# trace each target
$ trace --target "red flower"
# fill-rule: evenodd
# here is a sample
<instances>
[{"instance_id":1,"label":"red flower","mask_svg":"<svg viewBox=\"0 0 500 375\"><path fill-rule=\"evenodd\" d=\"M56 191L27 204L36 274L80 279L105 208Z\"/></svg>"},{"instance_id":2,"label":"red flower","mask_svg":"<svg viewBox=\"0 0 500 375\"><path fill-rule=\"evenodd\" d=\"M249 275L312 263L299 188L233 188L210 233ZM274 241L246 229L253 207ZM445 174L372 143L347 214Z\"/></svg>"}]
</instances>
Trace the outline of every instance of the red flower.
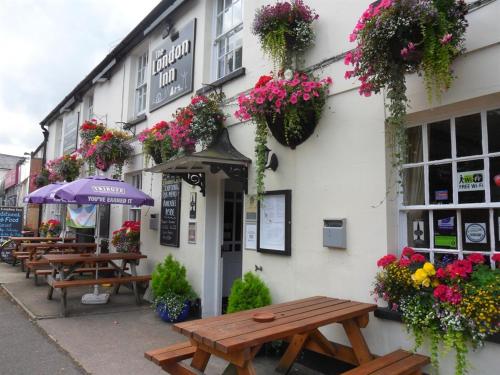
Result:
<instances>
[{"instance_id":1,"label":"red flower","mask_svg":"<svg viewBox=\"0 0 500 375\"><path fill-rule=\"evenodd\" d=\"M401 258L399 261L399 266L402 267L408 267L411 263L411 262L408 258L404 257L406 258Z\"/></svg>"},{"instance_id":2,"label":"red flower","mask_svg":"<svg viewBox=\"0 0 500 375\"><path fill-rule=\"evenodd\" d=\"M472 263L475 264L483 264L485 261L485 259L483 255L479 253L475 253L468 255L466 259Z\"/></svg>"},{"instance_id":3,"label":"red flower","mask_svg":"<svg viewBox=\"0 0 500 375\"><path fill-rule=\"evenodd\" d=\"M496 253L498 254L494 254L491 259L492 259L493 262L500 262L500 253Z\"/></svg>"},{"instance_id":4,"label":"red flower","mask_svg":"<svg viewBox=\"0 0 500 375\"><path fill-rule=\"evenodd\" d=\"M396 261L397 257L393 254L389 254L384 256L377 261L377 265L378 267L382 267L384 268L390 264Z\"/></svg>"},{"instance_id":5,"label":"red flower","mask_svg":"<svg viewBox=\"0 0 500 375\"><path fill-rule=\"evenodd\" d=\"M447 274L444 268L438 268L436 272L436 277L440 279L445 279L447 276Z\"/></svg>"},{"instance_id":6,"label":"red flower","mask_svg":"<svg viewBox=\"0 0 500 375\"><path fill-rule=\"evenodd\" d=\"M472 263L468 260L457 260L450 264L446 267L446 271L449 273L451 278L458 278L456 277L466 278L471 272L472 274Z\"/></svg>"},{"instance_id":7,"label":"red flower","mask_svg":"<svg viewBox=\"0 0 500 375\"><path fill-rule=\"evenodd\" d=\"M273 79L271 76L264 75L262 76L261 76L255 86L255 88L263 87L264 86L270 81Z\"/></svg>"},{"instance_id":8,"label":"red flower","mask_svg":"<svg viewBox=\"0 0 500 375\"><path fill-rule=\"evenodd\" d=\"M408 258L412 256L416 252L410 247L405 247L402 252L402 257L408 257Z\"/></svg>"},{"instance_id":9,"label":"red flower","mask_svg":"<svg viewBox=\"0 0 500 375\"><path fill-rule=\"evenodd\" d=\"M462 297L460 293L454 288L441 284L436 287L433 293L434 297L438 300L442 302L448 302L453 304L457 304L461 302Z\"/></svg>"},{"instance_id":10,"label":"red flower","mask_svg":"<svg viewBox=\"0 0 500 375\"><path fill-rule=\"evenodd\" d=\"M426 258L423 255L416 253L410 257L411 262L414 263L424 263L426 262Z\"/></svg>"}]
</instances>

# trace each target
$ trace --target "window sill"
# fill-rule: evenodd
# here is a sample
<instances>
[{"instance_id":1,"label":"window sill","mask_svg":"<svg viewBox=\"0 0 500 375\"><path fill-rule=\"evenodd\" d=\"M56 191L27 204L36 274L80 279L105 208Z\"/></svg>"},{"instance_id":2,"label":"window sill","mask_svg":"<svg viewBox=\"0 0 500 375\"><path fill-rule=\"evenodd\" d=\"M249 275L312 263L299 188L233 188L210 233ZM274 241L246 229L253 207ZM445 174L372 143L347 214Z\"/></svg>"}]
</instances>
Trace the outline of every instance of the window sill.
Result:
<instances>
[{"instance_id":1,"label":"window sill","mask_svg":"<svg viewBox=\"0 0 500 375\"><path fill-rule=\"evenodd\" d=\"M147 120L147 115L145 114L141 114L134 119L127 122L123 127L126 130L128 130L137 125Z\"/></svg>"},{"instance_id":2,"label":"window sill","mask_svg":"<svg viewBox=\"0 0 500 375\"><path fill-rule=\"evenodd\" d=\"M375 317L380 318L378 319L388 320L396 322L402 323L402 316L400 312L392 310L386 307L378 307L374 312ZM485 341L500 344L500 334L496 334L486 338Z\"/></svg>"},{"instance_id":3,"label":"window sill","mask_svg":"<svg viewBox=\"0 0 500 375\"><path fill-rule=\"evenodd\" d=\"M242 67L223 77L211 83L204 86L196 91L197 96L198 95L204 95L208 93L218 87L220 87L229 82L235 79L245 75L245 69L246 68Z\"/></svg>"}]
</instances>

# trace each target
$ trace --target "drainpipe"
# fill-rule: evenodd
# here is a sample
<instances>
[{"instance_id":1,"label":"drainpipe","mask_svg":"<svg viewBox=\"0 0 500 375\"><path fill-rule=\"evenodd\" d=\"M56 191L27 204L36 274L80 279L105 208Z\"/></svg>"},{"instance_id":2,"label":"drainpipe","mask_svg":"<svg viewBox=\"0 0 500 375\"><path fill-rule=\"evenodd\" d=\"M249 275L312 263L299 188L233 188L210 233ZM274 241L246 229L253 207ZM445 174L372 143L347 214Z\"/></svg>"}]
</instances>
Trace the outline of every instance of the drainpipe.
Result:
<instances>
[{"instance_id":1,"label":"drainpipe","mask_svg":"<svg viewBox=\"0 0 500 375\"><path fill-rule=\"evenodd\" d=\"M49 135L49 131L46 127L46 124L41 123L40 126L41 127L44 139L43 144L42 164L42 168L44 168L46 162L47 152L47 144ZM42 221L42 207L44 206L40 206L39 211L38 220L38 224L39 226Z\"/></svg>"}]
</instances>

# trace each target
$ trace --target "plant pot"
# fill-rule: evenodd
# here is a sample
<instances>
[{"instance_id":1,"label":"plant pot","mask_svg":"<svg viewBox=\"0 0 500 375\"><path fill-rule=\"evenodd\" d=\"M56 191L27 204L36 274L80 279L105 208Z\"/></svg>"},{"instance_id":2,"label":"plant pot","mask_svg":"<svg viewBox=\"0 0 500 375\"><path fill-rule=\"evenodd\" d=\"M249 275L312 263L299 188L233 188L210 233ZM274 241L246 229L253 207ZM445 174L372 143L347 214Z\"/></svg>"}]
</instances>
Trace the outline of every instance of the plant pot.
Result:
<instances>
[{"instance_id":1,"label":"plant pot","mask_svg":"<svg viewBox=\"0 0 500 375\"><path fill-rule=\"evenodd\" d=\"M308 110L304 110L301 116L301 134L297 136L290 136L288 140L286 139L284 124L284 117L282 114L266 115L266 121L269 129L273 136L279 143L292 149L294 149L310 137L313 133L318 122L319 118L316 114L313 108Z\"/></svg>"},{"instance_id":2,"label":"plant pot","mask_svg":"<svg viewBox=\"0 0 500 375\"><path fill-rule=\"evenodd\" d=\"M168 309L166 309L164 304L159 302L156 308L156 312L157 312L159 317L164 321L170 323L175 323L180 322L186 320L189 314L190 310L190 301L186 301L184 305L184 307L181 313L177 318L178 319L172 319L169 314Z\"/></svg>"}]
</instances>

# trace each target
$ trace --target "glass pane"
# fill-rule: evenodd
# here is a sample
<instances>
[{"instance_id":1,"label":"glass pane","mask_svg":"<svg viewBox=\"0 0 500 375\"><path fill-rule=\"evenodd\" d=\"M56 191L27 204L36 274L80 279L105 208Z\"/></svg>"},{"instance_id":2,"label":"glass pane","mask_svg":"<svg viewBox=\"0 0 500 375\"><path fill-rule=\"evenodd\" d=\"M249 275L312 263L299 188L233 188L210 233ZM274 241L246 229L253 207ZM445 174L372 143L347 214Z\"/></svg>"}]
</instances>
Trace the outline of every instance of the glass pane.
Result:
<instances>
[{"instance_id":1,"label":"glass pane","mask_svg":"<svg viewBox=\"0 0 500 375\"><path fill-rule=\"evenodd\" d=\"M500 251L500 209L495 209L494 212L494 224L493 229L494 227L495 241L495 249L497 252Z\"/></svg>"},{"instance_id":2,"label":"glass pane","mask_svg":"<svg viewBox=\"0 0 500 375\"><path fill-rule=\"evenodd\" d=\"M417 167L415 168L407 168L403 170L403 184L404 194L403 192L404 201L403 203L405 206L410 205L421 205L425 204L424 183L424 167Z\"/></svg>"},{"instance_id":3,"label":"glass pane","mask_svg":"<svg viewBox=\"0 0 500 375\"><path fill-rule=\"evenodd\" d=\"M218 36L222 34L223 30L223 19L222 15L218 15L217 18L216 32L216 36Z\"/></svg>"},{"instance_id":4,"label":"glass pane","mask_svg":"<svg viewBox=\"0 0 500 375\"><path fill-rule=\"evenodd\" d=\"M429 248L429 230L428 211L409 211L407 214L407 230L408 246L416 248Z\"/></svg>"},{"instance_id":5,"label":"glass pane","mask_svg":"<svg viewBox=\"0 0 500 375\"><path fill-rule=\"evenodd\" d=\"M434 259L435 269L439 268L444 267L458 259L458 254L446 253L435 253L434 255Z\"/></svg>"},{"instance_id":6,"label":"glass pane","mask_svg":"<svg viewBox=\"0 0 500 375\"><path fill-rule=\"evenodd\" d=\"M243 216L243 202L239 201L235 203L236 207L235 220L235 241L241 241L242 239L242 226L243 226L242 222Z\"/></svg>"},{"instance_id":7,"label":"glass pane","mask_svg":"<svg viewBox=\"0 0 500 375\"><path fill-rule=\"evenodd\" d=\"M234 69L234 53L229 53L231 54L226 55L225 60L226 58L225 73L226 74L227 74L231 73Z\"/></svg>"},{"instance_id":8,"label":"glass pane","mask_svg":"<svg viewBox=\"0 0 500 375\"><path fill-rule=\"evenodd\" d=\"M234 2L233 7L233 25L236 25L242 22L242 2L241 0L239 1Z\"/></svg>"},{"instance_id":9,"label":"glass pane","mask_svg":"<svg viewBox=\"0 0 500 375\"><path fill-rule=\"evenodd\" d=\"M491 201L496 202L500 201L500 156L495 158L490 158L490 181Z\"/></svg>"},{"instance_id":10,"label":"glass pane","mask_svg":"<svg viewBox=\"0 0 500 375\"><path fill-rule=\"evenodd\" d=\"M455 211L447 210L435 210L433 216L434 214L434 248L442 248L457 249L457 230L456 226L457 220Z\"/></svg>"},{"instance_id":11,"label":"glass pane","mask_svg":"<svg viewBox=\"0 0 500 375\"><path fill-rule=\"evenodd\" d=\"M455 123L456 133L457 155L458 157L463 156L477 155L482 154L482 143L481 120L480 113L456 118Z\"/></svg>"},{"instance_id":12,"label":"glass pane","mask_svg":"<svg viewBox=\"0 0 500 375\"><path fill-rule=\"evenodd\" d=\"M240 48L235 51L235 64L234 68L237 69L242 67L242 48Z\"/></svg>"},{"instance_id":13,"label":"glass pane","mask_svg":"<svg viewBox=\"0 0 500 375\"><path fill-rule=\"evenodd\" d=\"M451 164L445 164L441 165L429 165L429 198L430 204L449 204L453 202L452 170Z\"/></svg>"},{"instance_id":14,"label":"glass pane","mask_svg":"<svg viewBox=\"0 0 500 375\"><path fill-rule=\"evenodd\" d=\"M500 108L495 110L489 111L488 110L487 115L488 140L488 146L489 152L500 152Z\"/></svg>"},{"instance_id":15,"label":"glass pane","mask_svg":"<svg viewBox=\"0 0 500 375\"><path fill-rule=\"evenodd\" d=\"M224 76L224 58L220 58L218 62L218 73L217 77L220 78Z\"/></svg>"},{"instance_id":16,"label":"glass pane","mask_svg":"<svg viewBox=\"0 0 500 375\"><path fill-rule=\"evenodd\" d=\"M451 144L450 121L448 120L429 124L428 129L429 158L429 160L438 160L452 157L451 156Z\"/></svg>"},{"instance_id":17,"label":"glass pane","mask_svg":"<svg viewBox=\"0 0 500 375\"><path fill-rule=\"evenodd\" d=\"M485 201L484 168L484 164L483 160L474 160L470 161L462 162L457 163L458 193L459 203L476 203Z\"/></svg>"},{"instance_id":18,"label":"glass pane","mask_svg":"<svg viewBox=\"0 0 500 375\"><path fill-rule=\"evenodd\" d=\"M489 209L485 209L481 210L461 210L462 220L462 241L464 250L475 251L486 251L490 250L489 218Z\"/></svg>"},{"instance_id":19,"label":"glass pane","mask_svg":"<svg viewBox=\"0 0 500 375\"><path fill-rule=\"evenodd\" d=\"M224 0L217 0L217 13L219 13L223 10L224 6Z\"/></svg>"},{"instance_id":20,"label":"glass pane","mask_svg":"<svg viewBox=\"0 0 500 375\"><path fill-rule=\"evenodd\" d=\"M406 132L407 133L408 145L407 163L415 163L423 161L423 157L422 134L422 126L415 126L417 127L408 128Z\"/></svg>"},{"instance_id":21,"label":"glass pane","mask_svg":"<svg viewBox=\"0 0 500 375\"><path fill-rule=\"evenodd\" d=\"M222 57L226 52L225 43L226 45L226 39L224 38L218 42L218 57Z\"/></svg>"},{"instance_id":22,"label":"glass pane","mask_svg":"<svg viewBox=\"0 0 500 375\"><path fill-rule=\"evenodd\" d=\"M232 8L229 8L225 10L223 14L223 32L226 32L231 29L232 25Z\"/></svg>"}]
</instances>

